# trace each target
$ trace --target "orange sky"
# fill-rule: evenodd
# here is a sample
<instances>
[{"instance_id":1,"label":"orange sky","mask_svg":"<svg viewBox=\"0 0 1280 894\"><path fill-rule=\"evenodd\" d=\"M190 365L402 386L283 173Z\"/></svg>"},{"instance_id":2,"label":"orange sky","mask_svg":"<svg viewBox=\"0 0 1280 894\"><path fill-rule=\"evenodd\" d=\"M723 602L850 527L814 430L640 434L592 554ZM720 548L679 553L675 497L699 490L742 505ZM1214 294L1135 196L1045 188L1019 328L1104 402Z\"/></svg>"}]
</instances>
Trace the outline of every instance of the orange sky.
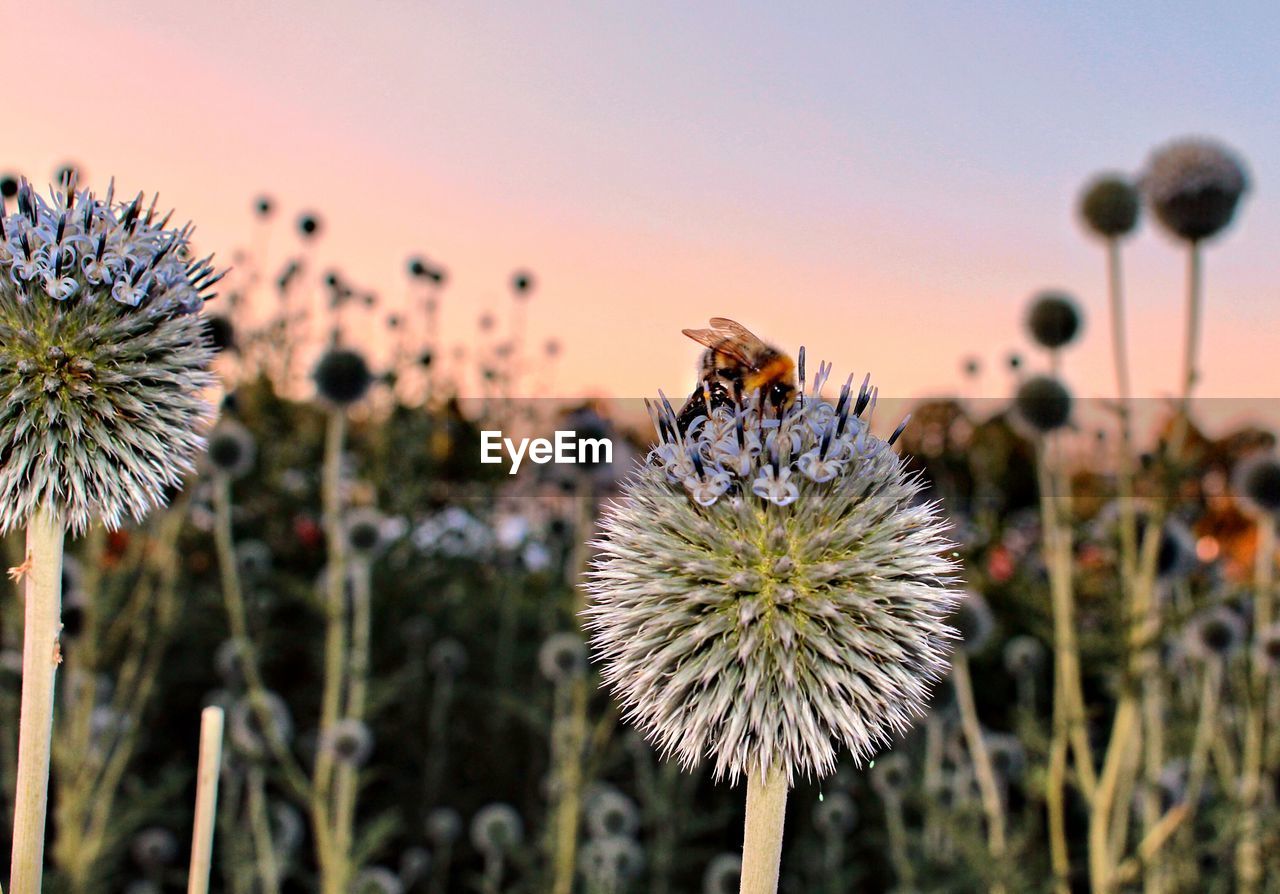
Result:
<instances>
[{"instance_id":1,"label":"orange sky","mask_svg":"<svg viewBox=\"0 0 1280 894\"><path fill-rule=\"evenodd\" d=\"M1187 132L1213 132L1238 148L1251 162L1255 184L1237 231L1210 249L1203 394L1236 397L1275 396L1274 347L1280 317L1273 252L1280 211L1269 177L1280 165L1280 135L1268 104L1278 78L1248 20L1216 20L1217 34L1189 14L1163 22L1064 20L1050 7L947 23L940 7L916 17L811 12L804 21L780 21L770 7L689 11L679 6L521 9L390 0L380 3L96 3L56 0L5 18L33 40L29 71L20 41L8 40L11 77L22 71L23 90L9 90L1 166L43 180L63 160L79 161L96 184L114 173L124 190L150 189L198 223L200 243L227 256L251 234L250 204L259 191L275 196L288 220L301 208L316 208L327 221L318 266L333 265L390 299L403 293L403 260L420 250L451 272L444 300L445 335L467 338L483 310L505 310L509 271L528 266L540 280L530 308L531 332L564 342L558 391L629 396L688 388L697 349L678 332L715 314L734 316L787 349L802 343L846 372L871 370L887 394L910 396L956 389L962 357L974 353L989 366L977 390L996 397L1010 388L1000 364L1010 349L1027 350L1020 323L1027 296L1043 286L1064 286L1080 296L1088 319L1084 342L1067 358L1066 371L1081 395L1107 394L1111 380L1100 253L1078 231L1071 211L1077 187L1099 168L1137 169L1153 144ZM1129 251L1135 383L1142 394L1167 394L1175 387L1181 339L1181 259L1163 237L1146 229ZM1228 37L1244 41L1226 71L1165 64L1160 39L1207 51ZM281 257L292 240L283 230L272 237Z\"/></svg>"}]
</instances>

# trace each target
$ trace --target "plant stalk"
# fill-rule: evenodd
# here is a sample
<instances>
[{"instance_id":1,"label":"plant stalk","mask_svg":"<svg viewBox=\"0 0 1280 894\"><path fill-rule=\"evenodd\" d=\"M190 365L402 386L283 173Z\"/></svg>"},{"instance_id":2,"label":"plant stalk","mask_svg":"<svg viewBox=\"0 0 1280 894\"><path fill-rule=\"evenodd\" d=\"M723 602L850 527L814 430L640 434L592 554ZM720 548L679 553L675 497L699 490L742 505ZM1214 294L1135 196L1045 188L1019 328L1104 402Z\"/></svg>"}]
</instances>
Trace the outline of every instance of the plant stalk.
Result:
<instances>
[{"instance_id":1,"label":"plant stalk","mask_svg":"<svg viewBox=\"0 0 1280 894\"><path fill-rule=\"evenodd\" d=\"M788 788L786 774L778 767L772 767L765 771L754 771L748 774L746 804L746 814L740 888L740 894L777 894Z\"/></svg>"}]
</instances>

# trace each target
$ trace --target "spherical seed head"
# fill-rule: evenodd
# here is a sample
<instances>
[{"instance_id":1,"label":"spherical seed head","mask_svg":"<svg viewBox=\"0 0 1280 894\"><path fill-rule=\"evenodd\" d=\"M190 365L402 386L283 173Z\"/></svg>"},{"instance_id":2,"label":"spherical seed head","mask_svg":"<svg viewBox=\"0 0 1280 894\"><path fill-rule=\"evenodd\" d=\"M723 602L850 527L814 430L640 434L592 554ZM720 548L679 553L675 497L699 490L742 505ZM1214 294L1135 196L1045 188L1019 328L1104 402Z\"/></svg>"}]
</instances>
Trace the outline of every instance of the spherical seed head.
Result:
<instances>
[{"instance_id":1,"label":"spherical seed head","mask_svg":"<svg viewBox=\"0 0 1280 894\"><path fill-rule=\"evenodd\" d=\"M319 361L313 374L320 395L329 402L339 406L346 406L357 402L365 396L373 382L373 377L365 358L358 352L346 349L334 349L327 352Z\"/></svg>"},{"instance_id":2,"label":"spherical seed head","mask_svg":"<svg viewBox=\"0 0 1280 894\"><path fill-rule=\"evenodd\" d=\"M402 882L411 887L418 880L424 877L430 868L431 864L431 853L424 847L411 847L402 852L399 862L399 877Z\"/></svg>"},{"instance_id":3,"label":"spherical seed head","mask_svg":"<svg viewBox=\"0 0 1280 894\"><path fill-rule=\"evenodd\" d=\"M1225 658L1236 650L1242 642L1245 634L1243 622L1237 613L1224 606L1219 606L1204 612L1192 621L1189 631L1188 649L1192 654L1202 658L1214 657Z\"/></svg>"},{"instance_id":4,"label":"spherical seed head","mask_svg":"<svg viewBox=\"0 0 1280 894\"><path fill-rule=\"evenodd\" d=\"M813 820L815 827L825 836L840 837L853 828L857 820L857 810L854 801L845 791L833 791L826 794L814 807Z\"/></svg>"},{"instance_id":5,"label":"spherical seed head","mask_svg":"<svg viewBox=\"0 0 1280 894\"><path fill-rule=\"evenodd\" d=\"M507 854L519 846L523 839L523 823L517 810L507 803L493 803L481 808L473 817L470 830L471 840L474 847L483 854Z\"/></svg>"},{"instance_id":6,"label":"spherical seed head","mask_svg":"<svg viewBox=\"0 0 1280 894\"><path fill-rule=\"evenodd\" d=\"M1243 164L1233 151L1214 141L1201 138L1185 138L1166 144L1152 153L1142 181L1142 188L1158 220L1174 237L1193 242L1212 237L1226 228L1232 221L1240 199L1248 188L1248 176Z\"/></svg>"},{"instance_id":7,"label":"spherical seed head","mask_svg":"<svg viewBox=\"0 0 1280 894\"><path fill-rule=\"evenodd\" d=\"M159 827L150 827L139 832L133 839L130 849L134 859L140 867L146 870L158 870L170 865L177 859L179 847L176 837L170 830Z\"/></svg>"},{"instance_id":8,"label":"spherical seed head","mask_svg":"<svg viewBox=\"0 0 1280 894\"><path fill-rule=\"evenodd\" d=\"M457 811L446 807L432 809L426 819L426 835L431 844L438 849L450 847L460 837L462 830L462 821Z\"/></svg>"},{"instance_id":9,"label":"spherical seed head","mask_svg":"<svg viewBox=\"0 0 1280 894\"><path fill-rule=\"evenodd\" d=\"M1140 211L1140 196L1136 187L1125 176L1114 174L1104 174L1096 177L1087 184L1081 196L1079 209L1082 220L1091 232L1106 239L1122 237L1132 232L1136 226Z\"/></svg>"},{"instance_id":10,"label":"spherical seed head","mask_svg":"<svg viewBox=\"0 0 1280 894\"><path fill-rule=\"evenodd\" d=\"M550 635L539 648L538 661L539 669L545 678L554 683L561 683L581 677L586 668L586 648L580 636L576 633L563 632Z\"/></svg>"},{"instance_id":11,"label":"spherical seed head","mask_svg":"<svg viewBox=\"0 0 1280 894\"><path fill-rule=\"evenodd\" d=\"M708 864L703 876L703 894L735 894L739 891L741 870L741 857L735 854L725 853L716 856Z\"/></svg>"},{"instance_id":12,"label":"spherical seed head","mask_svg":"<svg viewBox=\"0 0 1280 894\"><path fill-rule=\"evenodd\" d=\"M256 457L256 440L246 427L233 419L227 418L220 421L210 434L208 439L207 456L209 464L215 471L233 480L244 477L253 469Z\"/></svg>"},{"instance_id":13,"label":"spherical seed head","mask_svg":"<svg viewBox=\"0 0 1280 894\"><path fill-rule=\"evenodd\" d=\"M359 556L367 558L375 555L384 543L383 533L385 518L380 512L370 507L362 507L349 512L346 519L346 530L348 543L353 552Z\"/></svg>"},{"instance_id":14,"label":"spherical seed head","mask_svg":"<svg viewBox=\"0 0 1280 894\"><path fill-rule=\"evenodd\" d=\"M1027 380L1019 387L1015 400L1015 406L1020 416L1035 429L1041 432L1048 432L1065 426L1070 419L1072 400L1070 394L1064 385L1054 378L1046 376L1037 376Z\"/></svg>"},{"instance_id":15,"label":"spherical seed head","mask_svg":"<svg viewBox=\"0 0 1280 894\"><path fill-rule=\"evenodd\" d=\"M1075 339L1080 331L1082 319L1078 304L1070 295L1059 291L1045 291L1034 296L1027 318L1028 329L1037 343L1049 349L1055 349L1065 346Z\"/></svg>"},{"instance_id":16,"label":"spherical seed head","mask_svg":"<svg viewBox=\"0 0 1280 894\"><path fill-rule=\"evenodd\" d=\"M344 718L328 729L322 737L322 746L330 751L338 761L359 767L366 763L373 750L373 736L366 724L356 718Z\"/></svg>"},{"instance_id":17,"label":"spherical seed head","mask_svg":"<svg viewBox=\"0 0 1280 894\"><path fill-rule=\"evenodd\" d=\"M1234 476L1234 490L1256 511L1267 514L1280 513L1280 458L1272 454L1262 454L1249 458L1240 464Z\"/></svg>"},{"instance_id":18,"label":"spherical seed head","mask_svg":"<svg viewBox=\"0 0 1280 894\"><path fill-rule=\"evenodd\" d=\"M170 229L139 197L125 203L68 188L54 191L47 201L23 182L17 193L16 211L0 220L0 533L22 524L40 506L55 511L75 534L97 519L114 528L128 516L140 519L177 487L202 445L201 432L214 412L203 392L214 381L208 367L212 358L201 311L219 275L206 260L191 260L188 241L192 228Z\"/></svg>"},{"instance_id":19,"label":"spherical seed head","mask_svg":"<svg viewBox=\"0 0 1280 894\"><path fill-rule=\"evenodd\" d=\"M250 581L259 581L266 577L271 571L273 563L273 555L270 546L262 540L253 539L242 541L235 546L237 565L241 574Z\"/></svg>"},{"instance_id":20,"label":"spherical seed head","mask_svg":"<svg viewBox=\"0 0 1280 894\"><path fill-rule=\"evenodd\" d=\"M665 753L674 753L687 767L710 758L717 779L778 768L790 777L832 773L840 746L864 760L921 714L931 684L943 670L953 632L944 622L957 600L951 586L956 569L936 506L921 501L922 483L858 415L868 402L845 394L836 406L812 396L779 411L764 405L757 393L745 396L741 408L722 405L681 432L669 407L658 419L662 441L602 516L598 555L587 581L591 599L584 616L603 677L632 721Z\"/></svg>"},{"instance_id":21,"label":"spherical seed head","mask_svg":"<svg viewBox=\"0 0 1280 894\"><path fill-rule=\"evenodd\" d=\"M610 835L590 839L583 844L579 856L579 869L588 880L610 889L620 883L638 876L644 867L645 857L643 849L637 841L627 836Z\"/></svg>"},{"instance_id":22,"label":"spherical seed head","mask_svg":"<svg viewBox=\"0 0 1280 894\"><path fill-rule=\"evenodd\" d=\"M414 278L426 278L430 268L428 262L420 256L413 256L408 260L406 265L409 275Z\"/></svg>"},{"instance_id":23,"label":"spherical seed head","mask_svg":"<svg viewBox=\"0 0 1280 894\"><path fill-rule=\"evenodd\" d=\"M900 797L911 781L911 770L908 759L902 753L893 752L877 758L869 773L872 786L882 798Z\"/></svg>"},{"instance_id":24,"label":"spherical seed head","mask_svg":"<svg viewBox=\"0 0 1280 894\"><path fill-rule=\"evenodd\" d=\"M586 809L586 819L588 831L592 837L601 838L612 836L633 837L639 829L640 819L639 810L631 799L617 790L607 789L590 800Z\"/></svg>"},{"instance_id":25,"label":"spherical seed head","mask_svg":"<svg viewBox=\"0 0 1280 894\"><path fill-rule=\"evenodd\" d=\"M275 692L267 692L263 695L271 725L271 730L264 730L250 697L242 697L233 705L228 717L228 741L245 757L255 760L265 759L269 753L269 744L274 738L287 743L293 735L292 717L286 702Z\"/></svg>"}]
</instances>

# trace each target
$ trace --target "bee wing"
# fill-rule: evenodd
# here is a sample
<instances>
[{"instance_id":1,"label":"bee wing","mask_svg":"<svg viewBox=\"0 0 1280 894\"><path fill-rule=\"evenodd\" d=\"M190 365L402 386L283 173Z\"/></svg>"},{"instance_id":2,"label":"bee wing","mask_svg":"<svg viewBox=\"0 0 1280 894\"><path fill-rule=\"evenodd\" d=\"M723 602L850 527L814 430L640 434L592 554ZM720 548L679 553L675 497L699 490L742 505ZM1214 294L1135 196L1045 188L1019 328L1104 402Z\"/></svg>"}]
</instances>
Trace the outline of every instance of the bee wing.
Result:
<instances>
[{"instance_id":1,"label":"bee wing","mask_svg":"<svg viewBox=\"0 0 1280 894\"><path fill-rule=\"evenodd\" d=\"M746 366L750 367L752 362L740 340L735 337L734 333L719 329L683 329L682 333L702 345L710 349L727 355Z\"/></svg>"}]
</instances>

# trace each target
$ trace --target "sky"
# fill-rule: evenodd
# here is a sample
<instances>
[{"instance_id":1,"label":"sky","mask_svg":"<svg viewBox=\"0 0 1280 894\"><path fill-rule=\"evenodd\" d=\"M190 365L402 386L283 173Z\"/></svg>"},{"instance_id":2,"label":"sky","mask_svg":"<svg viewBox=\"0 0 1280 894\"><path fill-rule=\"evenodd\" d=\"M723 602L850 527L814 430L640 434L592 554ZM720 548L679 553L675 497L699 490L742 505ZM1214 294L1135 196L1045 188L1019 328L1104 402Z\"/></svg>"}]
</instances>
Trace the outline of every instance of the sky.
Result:
<instances>
[{"instance_id":1,"label":"sky","mask_svg":"<svg viewBox=\"0 0 1280 894\"><path fill-rule=\"evenodd\" d=\"M1002 361L1014 349L1038 364L1022 326L1029 296L1051 286L1076 294L1086 314L1084 339L1065 356L1064 373L1080 396L1113 394L1102 251L1080 231L1073 207L1082 184L1102 169L1138 173L1153 147L1185 134L1213 135L1247 159L1252 185L1234 229L1208 248L1202 395L1241 398L1276 396L1280 293L1274 250L1280 227L1280 115L1279 6L1136 2L1128 4L437 3L420 0L243 2L0 0L10 74L0 166L42 182L65 160L81 165L94 185L114 174L124 190L150 190L198 224L200 245L228 257L253 238L252 199L266 192L282 210L271 243L282 259L293 243L288 224L301 209L315 209L326 221L315 259L395 302L404 294L404 259L418 251L446 266L451 282L442 299L444 336L470 340L482 312L508 313L510 271L526 267L538 277L527 324L533 337L563 342L554 388L561 393L633 396L687 390L699 349L679 332L714 315L735 317L781 347L834 361L838 372L872 372L886 394L909 397L963 390L999 398L1013 387ZM1176 245L1147 225L1125 248L1135 389L1154 398L1176 390L1182 339L1183 258ZM970 355L984 362L982 379L961 386L961 363Z\"/></svg>"}]
</instances>

